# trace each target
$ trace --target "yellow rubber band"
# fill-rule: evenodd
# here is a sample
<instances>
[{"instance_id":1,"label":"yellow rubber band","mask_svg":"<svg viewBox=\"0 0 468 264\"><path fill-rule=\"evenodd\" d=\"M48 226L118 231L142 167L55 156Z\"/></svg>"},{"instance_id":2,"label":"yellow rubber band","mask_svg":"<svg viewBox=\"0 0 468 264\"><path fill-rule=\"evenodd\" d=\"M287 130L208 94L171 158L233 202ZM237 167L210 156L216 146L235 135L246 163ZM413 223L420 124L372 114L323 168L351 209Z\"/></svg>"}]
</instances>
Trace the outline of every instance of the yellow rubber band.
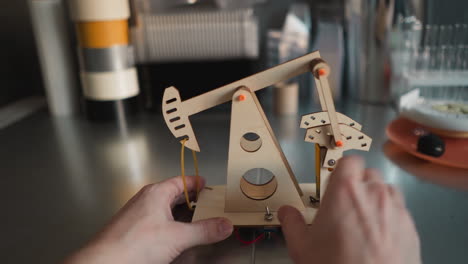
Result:
<instances>
[{"instance_id":1,"label":"yellow rubber band","mask_svg":"<svg viewBox=\"0 0 468 264\"><path fill-rule=\"evenodd\" d=\"M199 173L198 162L197 158L196 153L193 149L192 151L192 155L193 157L196 176L196 188L197 192L196 193L196 201L198 200L199 190Z\"/></svg>"},{"instance_id":2,"label":"yellow rubber band","mask_svg":"<svg viewBox=\"0 0 468 264\"><path fill-rule=\"evenodd\" d=\"M190 202L187 187L185 176L185 165L184 167L185 161L184 156L185 144L188 139L186 138L181 141L182 146L181 147L181 174L183 182L185 199L187 205L190 210L194 210ZM198 199L199 191L199 176L198 163L196 155L196 151L192 150L193 160L194 158L194 164L196 175L196 199Z\"/></svg>"},{"instance_id":3,"label":"yellow rubber band","mask_svg":"<svg viewBox=\"0 0 468 264\"><path fill-rule=\"evenodd\" d=\"M321 167L320 160L320 148L319 144L315 144L315 164L316 182L316 193L317 199L320 199L320 171Z\"/></svg>"}]
</instances>

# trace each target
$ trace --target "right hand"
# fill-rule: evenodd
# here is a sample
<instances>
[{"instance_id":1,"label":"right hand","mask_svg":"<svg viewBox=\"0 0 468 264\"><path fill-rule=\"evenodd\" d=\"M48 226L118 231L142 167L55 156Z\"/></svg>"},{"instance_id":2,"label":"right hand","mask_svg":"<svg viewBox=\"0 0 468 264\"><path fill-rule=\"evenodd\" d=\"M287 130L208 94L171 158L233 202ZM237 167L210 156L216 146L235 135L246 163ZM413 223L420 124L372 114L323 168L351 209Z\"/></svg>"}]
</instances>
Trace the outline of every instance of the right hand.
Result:
<instances>
[{"instance_id":1,"label":"right hand","mask_svg":"<svg viewBox=\"0 0 468 264\"><path fill-rule=\"evenodd\" d=\"M421 263L420 252L420 242L412 219L406 208L402 194L392 186L384 183L377 170L365 169L363 160L353 156L342 158L330 178L328 187L312 225L307 226L301 213L295 208L288 206L283 206L278 212L289 253L295 263L362 264L416 264Z\"/></svg>"}]
</instances>

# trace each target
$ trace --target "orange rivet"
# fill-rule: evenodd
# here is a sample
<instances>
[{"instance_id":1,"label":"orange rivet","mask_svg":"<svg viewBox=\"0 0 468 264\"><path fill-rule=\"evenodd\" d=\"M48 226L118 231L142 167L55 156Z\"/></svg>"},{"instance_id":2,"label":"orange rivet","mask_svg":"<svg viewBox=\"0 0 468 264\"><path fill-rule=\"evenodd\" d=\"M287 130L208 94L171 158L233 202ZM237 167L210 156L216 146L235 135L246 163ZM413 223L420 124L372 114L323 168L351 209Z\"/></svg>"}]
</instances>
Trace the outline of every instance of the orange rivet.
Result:
<instances>
[{"instance_id":1,"label":"orange rivet","mask_svg":"<svg viewBox=\"0 0 468 264\"><path fill-rule=\"evenodd\" d=\"M318 72L319 76L323 76L327 74L327 73L326 69L322 68L321 68L317 70L319 71Z\"/></svg>"},{"instance_id":2,"label":"orange rivet","mask_svg":"<svg viewBox=\"0 0 468 264\"><path fill-rule=\"evenodd\" d=\"M238 100L240 101L244 101L246 98L247 97L243 94L241 94L238 96Z\"/></svg>"},{"instance_id":3,"label":"orange rivet","mask_svg":"<svg viewBox=\"0 0 468 264\"><path fill-rule=\"evenodd\" d=\"M344 145L342 141L340 140L338 141L336 141L336 146L341 147Z\"/></svg>"},{"instance_id":4,"label":"orange rivet","mask_svg":"<svg viewBox=\"0 0 468 264\"><path fill-rule=\"evenodd\" d=\"M332 168L328 168L328 171L332 172L334 169Z\"/></svg>"}]
</instances>

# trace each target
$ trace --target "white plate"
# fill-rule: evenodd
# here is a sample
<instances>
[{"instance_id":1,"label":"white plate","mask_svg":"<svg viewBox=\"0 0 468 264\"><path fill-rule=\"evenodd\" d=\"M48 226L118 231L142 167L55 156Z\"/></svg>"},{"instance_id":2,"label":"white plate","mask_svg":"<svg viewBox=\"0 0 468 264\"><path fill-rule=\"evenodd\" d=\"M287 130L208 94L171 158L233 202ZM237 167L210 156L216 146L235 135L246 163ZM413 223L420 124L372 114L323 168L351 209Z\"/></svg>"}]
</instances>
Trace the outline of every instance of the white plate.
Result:
<instances>
[{"instance_id":1,"label":"white plate","mask_svg":"<svg viewBox=\"0 0 468 264\"><path fill-rule=\"evenodd\" d=\"M438 129L463 132L468 131L468 114L456 114L443 112L433 109L433 105L437 105L451 103L462 103L467 104L468 102L464 101L456 101L431 99L427 99L420 97L418 88L401 97L399 107L401 115L418 123L427 126Z\"/></svg>"}]
</instances>

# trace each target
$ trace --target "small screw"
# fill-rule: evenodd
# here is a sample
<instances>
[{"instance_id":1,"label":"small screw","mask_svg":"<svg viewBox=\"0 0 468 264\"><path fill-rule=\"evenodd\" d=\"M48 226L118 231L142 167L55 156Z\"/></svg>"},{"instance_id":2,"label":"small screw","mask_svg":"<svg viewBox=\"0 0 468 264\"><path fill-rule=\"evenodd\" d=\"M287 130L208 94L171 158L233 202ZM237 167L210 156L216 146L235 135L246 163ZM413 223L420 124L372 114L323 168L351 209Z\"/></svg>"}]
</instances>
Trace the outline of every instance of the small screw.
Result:
<instances>
[{"instance_id":1,"label":"small screw","mask_svg":"<svg viewBox=\"0 0 468 264\"><path fill-rule=\"evenodd\" d=\"M272 221L273 219L273 215L270 211L270 210L268 206L266 206L266 212L264 218L266 221Z\"/></svg>"},{"instance_id":2,"label":"small screw","mask_svg":"<svg viewBox=\"0 0 468 264\"><path fill-rule=\"evenodd\" d=\"M337 162L333 159L331 159L328 161L328 165L330 166L334 166L336 163Z\"/></svg>"}]
</instances>

